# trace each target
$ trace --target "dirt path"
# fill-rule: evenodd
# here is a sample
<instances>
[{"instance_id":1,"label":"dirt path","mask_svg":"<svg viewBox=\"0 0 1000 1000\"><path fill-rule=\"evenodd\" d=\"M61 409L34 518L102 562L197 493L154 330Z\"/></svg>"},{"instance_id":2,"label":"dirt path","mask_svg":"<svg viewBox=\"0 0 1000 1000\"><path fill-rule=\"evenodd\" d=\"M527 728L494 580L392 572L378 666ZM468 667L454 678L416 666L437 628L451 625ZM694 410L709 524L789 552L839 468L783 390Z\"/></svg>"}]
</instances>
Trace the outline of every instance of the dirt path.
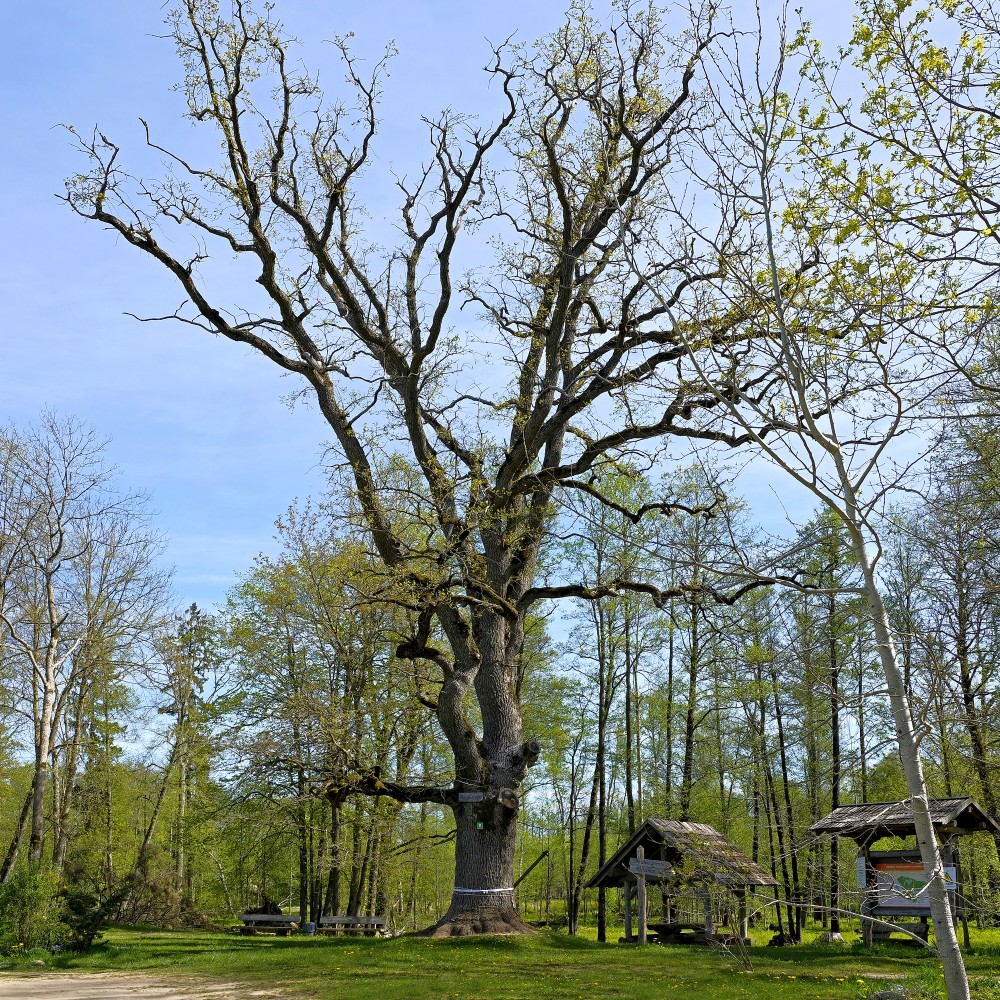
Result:
<instances>
[{"instance_id":1,"label":"dirt path","mask_svg":"<svg viewBox=\"0 0 1000 1000\"><path fill-rule=\"evenodd\" d=\"M213 983L194 979L157 979L146 976L121 973L78 974L46 974L14 978L0 973L0 1000L293 1000L288 993L271 989Z\"/></svg>"}]
</instances>

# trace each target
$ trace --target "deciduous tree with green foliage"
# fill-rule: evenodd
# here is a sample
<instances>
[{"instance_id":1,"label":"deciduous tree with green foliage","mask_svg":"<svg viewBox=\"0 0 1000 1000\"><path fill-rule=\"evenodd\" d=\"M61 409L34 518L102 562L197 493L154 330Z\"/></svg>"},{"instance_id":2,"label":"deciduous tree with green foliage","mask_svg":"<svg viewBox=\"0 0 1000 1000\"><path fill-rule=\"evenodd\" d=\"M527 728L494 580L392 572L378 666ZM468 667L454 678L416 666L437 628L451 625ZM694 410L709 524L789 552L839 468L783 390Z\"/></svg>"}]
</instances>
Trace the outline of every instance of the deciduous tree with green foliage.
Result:
<instances>
[{"instance_id":1,"label":"deciduous tree with green foliage","mask_svg":"<svg viewBox=\"0 0 1000 1000\"><path fill-rule=\"evenodd\" d=\"M94 688L102 674L127 668L137 648L151 639L165 596L165 576L154 564L160 552L160 541L148 530L140 499L114 490L112 471L103 463L103 445L94 432L77 421L46 413L36 427L0 433L0 653L4 658L4 673L10 676L11 707L27 726L33 751L33 780L0 871L0 883L10 877L24 829L29 833L28 858L35 863L42 861L47 820L54 829L53 859L58 869L64 864L70 800ZM52 765L58 761L63 765L55 791L55 816L45 815Z\"/></svg>"},{"instance_id":2,"label":"deciduous tree with green foliage","mask_svg":"<svg viewBox=\"0 0 1000 1000\"><path fill-rule=\"evenodd\" d=\"M902 449L901 439L917 440L916 432L953 382L954 367L927 344L954 337L939 278L906 241L895 240L883 227L875 239L859 222L865 198L885 195L877 176L845 180L845 166L828 142L826 109L814 112L785 90L785 45L766 69L759 50L751 59L736 46L726 52L724 82L712 91L720 127L706 134L701 149L718 201L747 222L749 237L740 250L718 248L731 280L730 308L767 337L753 336L748 350L721 343L712 355L695 359L704 389L731 378L729 389L721 393L721 421L747 434L763 457L822 504L825 513L846 535L859 580L847 589L865 601L886 686L921 857L930 874L929 895L936 940L950 1000L968 1000L968 983L949 905L943 864L930 813L917 724L907 694L879 573L887 508L931 446ZM700 311L689 315L686 327L694 338L707 319ZM702 303L709 317L721 308L719 301ZM698 219L691 217L691 232L698 232Z\"/></svg>"},{"instance_id":3,"label":"deciduous tree with green foliage","mask_svg":"<svg viewBox=\"0 0 1000 1000\"><path fill-rule=\"evenodd\" d=\"M734 382L697 384L687 377L692 356L747 338L733 317L713 319L695 339L672 319L678 303L702 300L721 274L717 246L682 234L677 212L701 184L697 170L685 170L680 152L706 124L696 92L705 54L716 41L715 7L709 2L672 27L661 10L620 3L604 24L581 2L572 4L563 27L534 45L493 49L486 72L500 106L489 125L449 110L426 120L430 153L422 166L399 177L396 240L380 248L364 227L361 182L376 146L384 61L367 76L342 39L337 43L347 84L329 101L299 63L270 6L259 15L248 1L184 0L169 21L182 64L189 119L222 145L218 161L161 147L151 122L145 140L170 166L160 179L133 178L118 143L98 131L79 140L88 164L67 185L66 203L172 274L186 302L167 318L244 345L303 383L332 430L377 555L406 591L416 627L396 653L437 671L430 704L455 759L448 786L395 782L361 768L332 775L328 795L359 793L449 806L457 824L455 886L451 906L436 934L525 930L513 907L512 878L519 789L542 747L525 728L516 681L527 619L538 602L636 589L663 603L672 589L647 580L550 583L539 570L540 547L563 491L583 493L633 518L670 507L656 500L633 511L604 494L593 478L607 461L657 456L666 439L740 442L707 423ZM400 498L382 478L380 458L398 448L418 471L424 530L402 532L392 509ZM248 278L247 292L228 302L211 288L211 255L235 256ZM740 241L741 218L722 216L705 221L722 245ZM495 263L483 272L460 273L464 252L491 245ZM653 260L644 250L654 242L665 249Z\"/></svg>"}]
</instances>

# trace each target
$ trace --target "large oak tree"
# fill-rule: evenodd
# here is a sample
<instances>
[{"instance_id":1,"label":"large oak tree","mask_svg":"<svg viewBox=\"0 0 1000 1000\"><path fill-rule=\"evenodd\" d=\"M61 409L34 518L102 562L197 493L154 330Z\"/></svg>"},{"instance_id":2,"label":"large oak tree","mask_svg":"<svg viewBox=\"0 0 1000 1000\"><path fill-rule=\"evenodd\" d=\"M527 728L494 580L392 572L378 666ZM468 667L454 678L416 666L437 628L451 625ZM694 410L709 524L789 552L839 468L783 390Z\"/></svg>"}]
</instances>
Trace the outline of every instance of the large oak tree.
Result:
<instances>
[{"instance_id":1,"label":"large oak tree","mask_svg":"<svg viewBox=\"0 0 1000 1000\"><path fill-rule=\"evenodd\" d=\"M429 144L424 167L398 179L395 244L376 246L362 206L377 130L384 62L366 76L344 42L337 43L346 76L343 92L330 100L298 65L291 43L270 12L256 13L248 1L184 0L169 22L182 61L189 119L222 144L217 163L161 147L150 124L144 140L170 164L158 181L130 176L120 146L99 131L80 142L89 164L67 185L67 204L170 272L185 296L184 306L160 320L186 323L246 346L303 382L332 430L374 547L417 624L396 655L436 672L436 684L422 699L434 713L454 756L454 781L446 786L392 782L362 765L329 776L328 794L363 793L451 806L457 826L455 895L437 933L520 930L512 889L518 789L542 748L522 726L518 666L528 614L538 603L570 596L595 598L631 587L662 602L676 592L649 581L617 578L594 585L548 577L539 566L542 541L566 490L624 509L599 489L602 466L624 460L645 468L674 440L741 441L709 420L723 393L735 391L731 372L720 389L693 378L692 356L744 338L741 310L716 311L702 329L679 329L675 321L723 279L718 251L737 242L742 221L698 202L699 178L677 153L707 123L697 89L705 53L716 41L712 4L693 10L672 36L657 10L621 3L609 23L598 23L584 3L574 3L561 29L533 46L500 45L491 51L485 77L502 105L491 125L451 111L426 120ZM234 301L212 287L211 265L233 256L251 279ZM400 453L419 473L404 489L384 469ZM682 233L694 205L709 238ZM416 488L421 519L400 516ZM467 269L486 250L492 255L489 269ZM644 509L671 509L666 497Z\"/></svg>"}]
</instances>

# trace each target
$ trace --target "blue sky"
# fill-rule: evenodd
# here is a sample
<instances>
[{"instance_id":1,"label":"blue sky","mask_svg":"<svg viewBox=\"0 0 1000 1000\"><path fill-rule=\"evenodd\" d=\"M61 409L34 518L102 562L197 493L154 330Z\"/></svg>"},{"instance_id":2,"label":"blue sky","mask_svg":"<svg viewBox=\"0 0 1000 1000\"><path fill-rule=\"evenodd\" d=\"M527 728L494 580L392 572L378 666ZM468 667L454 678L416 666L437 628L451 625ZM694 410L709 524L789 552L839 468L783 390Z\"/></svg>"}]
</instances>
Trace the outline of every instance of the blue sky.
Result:
<instances>
[{"instance_id":1,"label":"blue sky","mask_svg":"<svg viewBox=\"0 0 1000 1000\"><path fill-rule=\"evenodd\" d=\"M38 0L7 16L2 78L7 141L0 165L3 205L0 251L0 422L28 423L46 406L84 419L110 440L107 452L127 487L149 493L158 529L167 537L179 603L216 604L257 552L272 548L273 520L294 500L318 491L322 482L319 463L326 432L318 413L305 402L291 409L281 400L296 387L263 361L234 346L181 327L138 324L123 312L160 313L179 305L179 294L151 264L101 230L74 217L57 199L65 177L81 165L60 122L87 132L95 123L127 149L141 145L140 115L166 139L185 137L180 96L171 89L180 72L161 20L170 6L144 0L100 0L87 4L57 0ZM306 41L306 59L336 81L331 49L321 39L353 30L357 52L375 57L389 38L399 47L384 96L385 124L377 153L382 168L414 161L424 136L418 117L448 106L475 112L487 94L481 69L488 52L484 39L535 38L559 23L563 2L458 3L447 0L370 0L365 5L306 0L278 0L277 9L288 28ZM813 4L819 34L842 40L850 8Z\"/></svg>"}]
</instances>

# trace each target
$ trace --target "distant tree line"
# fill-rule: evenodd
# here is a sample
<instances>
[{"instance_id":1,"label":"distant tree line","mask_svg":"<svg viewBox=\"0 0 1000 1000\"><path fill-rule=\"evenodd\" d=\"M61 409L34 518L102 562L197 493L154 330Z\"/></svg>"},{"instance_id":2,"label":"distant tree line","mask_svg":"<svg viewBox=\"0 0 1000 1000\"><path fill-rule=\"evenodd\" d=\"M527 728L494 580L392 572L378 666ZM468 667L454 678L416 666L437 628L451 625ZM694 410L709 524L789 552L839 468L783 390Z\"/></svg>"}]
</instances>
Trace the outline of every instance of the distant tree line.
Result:
<instances>
[{"instance_id":1,"label":"distant tree line","mask_svg":"<svg viewBox=\"0 0 1000 1000\"><path fill-rule=\"evenodd\" d=\"M327 496L288 510L277 522L281 551L254 561L218 612L173 611L167 581L156 565L160 547L138 498L120 495L92 431L47 414L36 427L4 432L0 849L0 944L53 935L71 892L112 920L172 925L232 919L244 909L275 904L314 920L323 914L385 912L399 930L432 924L448 907L454 827L445 808L382 796L324 795L330 780L353 770L389 782L450 783L447 752L430 721L436 681L397 654L412 625L409 603L372 553L349 491L334 480ZM857 571L841 528L822 512L783 545L756 530L752 515L713 469L689 467L673 477L676 512L636 521L584 497L561 510L544 548L549 574L571 574L589 587L639 569L676 584L701 581L723 590L763 565L796 583L751 592L731 606L705 599L703 589L661 607L648 595L630 592L568 602L556 617L532 619L516 676L534 729L545 743L544 764L525 791L515 870L520 874L541 858L516 891L522 916L536 920L596 923L602 937L622 919L618 897L584 890L587 880L636 826L651 816L710 822L776 877L779 906L759 906L782 933L799 936L806 919L835 920L837 904L850 909L854 859L809 836L808 826L839 802L897 799L906 795L868 616L857 593ZM997 815L999 592L993 581L998 535L994 456L986 411L943 444L918 501L894 514L885 541L882 573L933 793L972 796ZM1000 915L998 845L978 837L964 859L971 912L984 923ZM600 488L632 507L663 487L623 465ZM419 508L396 512L417 533Z\"/></svg>"}]
</instances>

